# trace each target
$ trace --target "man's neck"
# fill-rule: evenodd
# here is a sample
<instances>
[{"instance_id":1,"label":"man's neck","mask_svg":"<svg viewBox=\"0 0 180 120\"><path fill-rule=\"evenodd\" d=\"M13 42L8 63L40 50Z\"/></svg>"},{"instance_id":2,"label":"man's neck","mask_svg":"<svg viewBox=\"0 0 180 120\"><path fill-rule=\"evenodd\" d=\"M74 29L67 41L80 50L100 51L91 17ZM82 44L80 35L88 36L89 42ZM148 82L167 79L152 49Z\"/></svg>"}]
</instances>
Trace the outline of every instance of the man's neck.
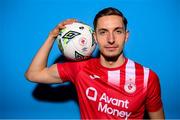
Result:
<instances>
[{"instance_id":1,"label":"man's neck","mask_svg":"<svg viewBox=\"0 0 180 120\"><path fill-rule=\"evenodd\" d=\"M125 62L125 58L123 54L121 54L121 55L116 58L117 59L112 59L110 58L108 59L101 55L100 58L100 62L102 66L109 68L114 68L119 67Z\"/></svg>"}]
</instances>

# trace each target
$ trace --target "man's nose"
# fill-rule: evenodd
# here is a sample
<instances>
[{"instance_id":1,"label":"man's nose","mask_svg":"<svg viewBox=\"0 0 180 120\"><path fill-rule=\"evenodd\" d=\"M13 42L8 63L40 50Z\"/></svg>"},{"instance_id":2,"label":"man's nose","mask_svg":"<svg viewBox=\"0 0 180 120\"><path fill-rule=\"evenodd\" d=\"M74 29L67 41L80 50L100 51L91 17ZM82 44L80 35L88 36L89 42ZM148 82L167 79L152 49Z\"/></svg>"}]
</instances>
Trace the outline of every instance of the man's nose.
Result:
<instances>
[{"instance_id":1,"label":"man's nose","mask_svg":"<svg viewBox=\"0 0 180 120\"><path fill-rule=\"evenodd\" d=\"M115 38L113 34L114 33L109 33L108 38L108 43L110 44L114 44L115 42Z\"/></svg>"}]
</instances>

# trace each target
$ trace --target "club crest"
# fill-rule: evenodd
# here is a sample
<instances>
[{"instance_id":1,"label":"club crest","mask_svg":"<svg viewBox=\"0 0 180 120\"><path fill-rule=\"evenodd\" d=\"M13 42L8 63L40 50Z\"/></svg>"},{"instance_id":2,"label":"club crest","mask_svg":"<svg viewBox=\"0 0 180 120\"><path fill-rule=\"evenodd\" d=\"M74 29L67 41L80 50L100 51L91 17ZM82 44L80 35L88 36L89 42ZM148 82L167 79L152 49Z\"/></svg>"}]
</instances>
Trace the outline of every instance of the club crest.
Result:
<instances>
[{"instance_id":1,"label":"club crest","mask_svg":"<svg viewBox=\"0 0 180 120\"><path fill-rule=\"evenodd\" d=\"M131 94L135 92L136 90L136 85L134 83L130 82L129 82L125 84L124 89L126 92Z\"/></svg>"}]
</instances>

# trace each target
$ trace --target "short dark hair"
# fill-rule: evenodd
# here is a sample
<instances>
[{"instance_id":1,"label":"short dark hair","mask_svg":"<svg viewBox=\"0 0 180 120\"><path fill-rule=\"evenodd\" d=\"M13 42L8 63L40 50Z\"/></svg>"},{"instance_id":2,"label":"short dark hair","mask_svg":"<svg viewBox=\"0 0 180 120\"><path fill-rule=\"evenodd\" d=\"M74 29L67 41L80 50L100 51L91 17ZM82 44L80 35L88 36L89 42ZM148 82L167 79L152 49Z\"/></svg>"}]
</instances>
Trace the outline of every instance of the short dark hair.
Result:
<instances>
[{"instance_id":1,"label":"short dark hair","mask_svg":"<svg viewBox=\"0 0 180 120\"><path fill-rule=\"evenodd\" d=\"M97 26L97 22L100 17L112 15L116 15L122 17L123 23L124 23L125 31L127 29L127 25L128 21L127 20L123 14L122 12L117 9L112 7L107 7L109 8L106 8L98 12L95 17L93 22L94 28L95 30Z\"/></svg>"}]
</instances>

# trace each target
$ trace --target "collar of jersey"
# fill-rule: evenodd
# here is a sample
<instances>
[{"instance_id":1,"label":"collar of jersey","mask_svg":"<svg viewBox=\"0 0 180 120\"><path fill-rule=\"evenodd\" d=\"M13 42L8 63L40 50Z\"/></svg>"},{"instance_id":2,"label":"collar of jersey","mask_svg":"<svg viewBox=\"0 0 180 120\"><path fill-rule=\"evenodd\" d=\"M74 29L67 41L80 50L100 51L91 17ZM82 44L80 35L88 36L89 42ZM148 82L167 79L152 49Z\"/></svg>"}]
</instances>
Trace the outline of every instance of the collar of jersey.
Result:
<instances>
[{"instance_id":1,"label":"collar of jersey","mask_svg":"<svg viewBox=\"0 0 180 120\"><path fill-rule=\"evenodd\" d=\"M128 60L125 56L125 61L124 62L121 66L113 68L109 68L102 65L101 66L100 59L99 57L97 60L97 67L100 68L108 70L118 70L124 67L127 63Z\"/></svg>"}]
</instances>

